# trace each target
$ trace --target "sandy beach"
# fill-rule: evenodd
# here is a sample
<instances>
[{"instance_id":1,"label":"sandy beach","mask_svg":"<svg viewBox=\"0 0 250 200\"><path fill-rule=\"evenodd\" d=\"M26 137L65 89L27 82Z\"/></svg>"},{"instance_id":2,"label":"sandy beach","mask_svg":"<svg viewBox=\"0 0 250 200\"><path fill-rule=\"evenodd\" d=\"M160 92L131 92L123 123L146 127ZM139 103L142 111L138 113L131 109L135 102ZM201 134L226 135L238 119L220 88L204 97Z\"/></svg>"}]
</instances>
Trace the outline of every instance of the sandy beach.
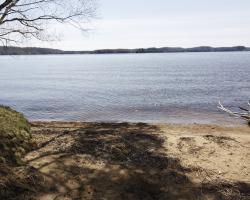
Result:
<instances>
[{"instance_id":1,"label":"sandy beach","mask_svg":"<svg viewBox=\"0 0 250 200\"><path fill-rule=\"evenodd\" d=\"M21 183L27 183L29 188L22 191L17 191L20 199L54 200L83 199L97 199L110 200L121 199L142 200L158 199L165 200L184 199L221 200L241 199L245 200L250 199L250 130L248 126L230 127L211 125L177 125L132 123L92 123L70 122L32 122L32 129L34 149L25 156L24 160L28 167L25 173L17 169L15 173L18 177L29 176Z\"/></svg>"},{"instance_id":2,"label":"sandy beach","mask_svg":"<svg viewBox=\"0 0 250 200\"><path fill-rule=\"evenodd\" d=\"M250 200L250 28L250 0L171 1L161 0L151 1L79 0L0 0L0 200Z\"/></svg>"}]
</instances>

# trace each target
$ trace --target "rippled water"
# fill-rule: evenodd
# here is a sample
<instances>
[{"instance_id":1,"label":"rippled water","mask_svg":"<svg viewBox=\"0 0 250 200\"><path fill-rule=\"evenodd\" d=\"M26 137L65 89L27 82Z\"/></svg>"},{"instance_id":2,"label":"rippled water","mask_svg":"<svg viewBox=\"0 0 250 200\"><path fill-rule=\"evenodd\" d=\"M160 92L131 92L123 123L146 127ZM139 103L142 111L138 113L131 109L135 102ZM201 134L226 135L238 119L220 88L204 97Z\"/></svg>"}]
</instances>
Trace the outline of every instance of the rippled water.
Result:
<instances>
[{"instance_id":1,"label":"rippled water","mask_svg":"<svg viewBox=\"0 0 250 200\"><path fill-rule=\"evenodd\" d=\"M234 105L244 105L250 98L250 52L219 52L217 53L182 53L160 54L126 54L104 55L78 55L36 56L0 56L0 104L9 105L22 112L31 120L68 120L91 121L137 121L148 122L201 123L222 123L235 121L220 112L216 107L219 100L230 107Z\"/></svg>"}]
</instances>

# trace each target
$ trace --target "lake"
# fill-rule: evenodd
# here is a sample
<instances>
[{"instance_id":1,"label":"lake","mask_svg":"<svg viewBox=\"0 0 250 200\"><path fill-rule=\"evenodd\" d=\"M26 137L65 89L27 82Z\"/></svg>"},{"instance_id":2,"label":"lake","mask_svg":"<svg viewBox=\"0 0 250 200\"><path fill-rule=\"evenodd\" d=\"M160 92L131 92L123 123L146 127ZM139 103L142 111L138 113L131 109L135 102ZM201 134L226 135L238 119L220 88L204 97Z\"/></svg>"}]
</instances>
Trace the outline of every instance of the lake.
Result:
<instances>
[{"instance_id":1,"label":"lake","mask_svg":"<svg viewBox=\"0 0 250 200\"><path fill-rule=\"evenodd\" d=\"M218 110L217 106L220 99L224 105L236 110L238 105L245 106L250 99L250 52L215 52L211 53L173 53L151 54L120 54L98 55L57 55L35 56L0 56L0 104L8 105L25 114L30 120L99 121L109 122L114 121L173 123L207 123L218 124L225 123L230 124L239 122Z\"/></svg>"}]
</instances>

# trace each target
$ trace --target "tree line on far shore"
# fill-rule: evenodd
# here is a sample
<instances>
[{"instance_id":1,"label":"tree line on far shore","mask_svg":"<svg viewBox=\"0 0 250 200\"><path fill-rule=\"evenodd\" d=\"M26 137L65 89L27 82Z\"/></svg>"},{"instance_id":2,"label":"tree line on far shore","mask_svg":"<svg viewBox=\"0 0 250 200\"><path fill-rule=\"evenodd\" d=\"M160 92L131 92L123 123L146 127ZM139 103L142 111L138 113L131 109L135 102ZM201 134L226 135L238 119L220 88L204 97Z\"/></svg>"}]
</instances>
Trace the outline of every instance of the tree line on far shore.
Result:
<instances>
[{"instance_id":1,"label":"tree line on far shore","mask_svg":"<svg viewBox=\"0 0 250 200\"><path fill-rule=\"evenodd\" d=\"M19 47L12 47L8 46L10 47L0 47L0 55L37 55L58 54L111 54L132 53L166 53L187 52L218 52L239 51L250 51L249 47L242 46L226 47L215 47L205 46L189 48L174 47L170 47L154 48L156 47L148 48L126 49L104 49L89 51L65 51L57 49L46 48L28 47L23 48Z\"/></svg>"}]
</instances>

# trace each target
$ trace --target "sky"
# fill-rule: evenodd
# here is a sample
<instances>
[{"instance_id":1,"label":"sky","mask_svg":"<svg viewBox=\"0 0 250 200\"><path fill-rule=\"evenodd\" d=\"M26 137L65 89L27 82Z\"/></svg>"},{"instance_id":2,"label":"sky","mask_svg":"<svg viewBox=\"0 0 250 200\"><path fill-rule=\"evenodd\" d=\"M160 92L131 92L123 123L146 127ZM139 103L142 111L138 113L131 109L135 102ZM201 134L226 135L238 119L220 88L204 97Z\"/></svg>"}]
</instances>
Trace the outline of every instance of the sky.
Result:
<instances>
[{"instance_id":1,"label":"sky","mask_svg":"<svg viewBox=\"0 0 250 200\"><path fill-rule=\"evenodd\" d=\"M27 44L30 46L35 46L57 48L65 50L88 50L108 48L131 48L162 47L166 46L177 47L210 46L234 46L239 45L250 46L250 0L99 0L98 4L97 17L90 24L86 24L87 32L82 32L74 28L67 25L55 25L50 29L60 35L60 40L53 42L41 42L32 40Z\"/></svg>"}]
</instances>

